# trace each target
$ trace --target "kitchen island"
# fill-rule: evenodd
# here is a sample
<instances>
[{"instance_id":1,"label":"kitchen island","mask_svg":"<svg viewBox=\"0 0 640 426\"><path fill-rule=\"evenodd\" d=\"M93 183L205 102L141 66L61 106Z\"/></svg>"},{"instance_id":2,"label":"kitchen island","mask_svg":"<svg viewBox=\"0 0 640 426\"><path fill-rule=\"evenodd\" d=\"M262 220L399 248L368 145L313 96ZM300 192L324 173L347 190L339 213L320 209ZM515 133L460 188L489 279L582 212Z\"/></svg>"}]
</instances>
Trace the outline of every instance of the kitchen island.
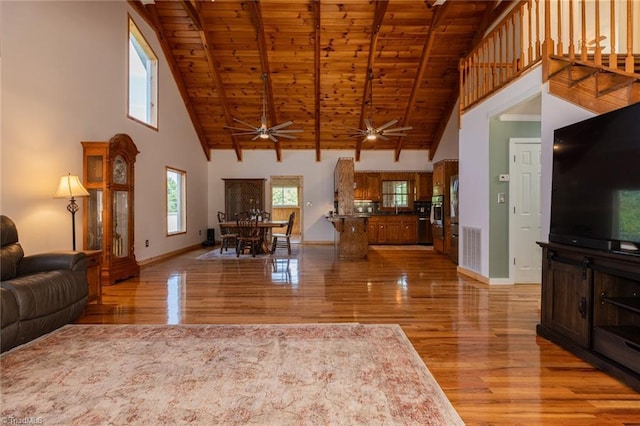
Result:
<instances>
[{"instance_id":1,"label":"kitchen island","mask_svg":"<svg viewBox=\"0 0 640 426\"><path fill-rule=\"evenodd\" d=\"M339 259L367 259L368 247L368 223L369 217L356 215L334 215L325 217L332 223L336 231L336 245L338 252Z\"/></svg>"}]
</instances>

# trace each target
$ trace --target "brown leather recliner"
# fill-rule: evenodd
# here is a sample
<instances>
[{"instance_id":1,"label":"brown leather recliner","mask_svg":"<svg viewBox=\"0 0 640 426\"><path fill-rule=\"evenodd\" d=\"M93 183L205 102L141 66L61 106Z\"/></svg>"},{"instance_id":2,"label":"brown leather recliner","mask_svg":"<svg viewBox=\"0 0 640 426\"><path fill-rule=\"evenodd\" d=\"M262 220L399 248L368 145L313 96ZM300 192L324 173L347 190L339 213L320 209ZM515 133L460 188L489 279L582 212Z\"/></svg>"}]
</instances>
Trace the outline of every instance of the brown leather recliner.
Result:
<instances>
[{"instance_id":1,"label":"brown leather recliner","mask_svg":"<svg viewBox=\"0 0 640 426\"><path fill-rule=\"evenodd\" d=\"M52 331L76 319L82 312L87 303L88 293L87 275L88 261L86 255L81 252L49 252L25 257L23 250L18 241L18 234L14 222L6 216L0 216L1 238L0 271L1 275L0 290L0 352L27 342Z\"/></svg>"}]
</instances>

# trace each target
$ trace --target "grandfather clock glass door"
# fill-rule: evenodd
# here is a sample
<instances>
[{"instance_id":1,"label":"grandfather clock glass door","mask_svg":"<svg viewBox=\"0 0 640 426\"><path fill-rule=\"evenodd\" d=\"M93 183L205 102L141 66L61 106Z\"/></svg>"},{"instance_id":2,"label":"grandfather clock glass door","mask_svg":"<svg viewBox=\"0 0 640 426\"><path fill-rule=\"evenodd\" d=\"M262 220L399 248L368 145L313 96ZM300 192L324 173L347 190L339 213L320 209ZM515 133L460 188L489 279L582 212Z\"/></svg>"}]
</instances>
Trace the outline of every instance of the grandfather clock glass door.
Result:
<instances>
[{"instance_id":1,"label":"grandfather clock glass door","mask_svg":"<svg viewBox=\"0 0 640 426\"><path fill-rule=\"evenodd\" d=\"M129 225L128 221L129 215L128 211L129 197L128 191L114 191L113 202L113 244L112 248L114 256L118 258L127 257L129 254L129 241L128 237L129 233Z\"/></svg>"}]
</instances>

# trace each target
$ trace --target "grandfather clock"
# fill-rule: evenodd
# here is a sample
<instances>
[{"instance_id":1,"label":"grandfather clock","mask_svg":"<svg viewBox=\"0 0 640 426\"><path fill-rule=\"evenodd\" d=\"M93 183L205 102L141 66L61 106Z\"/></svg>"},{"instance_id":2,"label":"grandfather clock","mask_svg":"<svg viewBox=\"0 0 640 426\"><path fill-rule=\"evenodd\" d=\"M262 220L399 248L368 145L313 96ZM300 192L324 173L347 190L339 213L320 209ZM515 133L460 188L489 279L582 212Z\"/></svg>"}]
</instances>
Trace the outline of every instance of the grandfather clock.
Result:
<instances>
[{"instance_id":1,"label":"grandfather clock","mask_svg":"<svg viewBox=\"0 0 640 426\"><path fill-rule=\"evenodd\" d=\"M83 220L83 246L85 250L102 250L101 285L113 285L116 281L139 275L139 266L136 261L134 251L134 164L138 151L132 139L126 134L116 134L107 142L81 142L83 147L83 182L90 195L84 199Z\"/></svg>"}]
</instances>

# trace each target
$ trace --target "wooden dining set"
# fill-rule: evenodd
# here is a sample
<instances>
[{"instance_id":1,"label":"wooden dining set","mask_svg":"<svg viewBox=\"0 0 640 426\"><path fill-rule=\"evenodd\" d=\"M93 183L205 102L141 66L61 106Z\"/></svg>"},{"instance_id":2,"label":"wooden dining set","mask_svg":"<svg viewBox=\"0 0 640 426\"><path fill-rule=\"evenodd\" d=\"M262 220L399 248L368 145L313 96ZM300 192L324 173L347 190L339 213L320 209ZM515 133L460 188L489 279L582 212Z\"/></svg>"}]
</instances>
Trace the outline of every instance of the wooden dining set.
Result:
<instances>
[{"instance_id":1,"label":"wooden dining set","mask_svg":"<svg viewBox=\"0 0 640 426\"><path fill-rule=\"evenodd\" d=\"M235 215L234 219L230 220L224 212L218 211L217 216L220 228L221 238L220 254L234 247L237 257L246 252L250 253L254 257L258 254L267 254L274 253L278 247L286 248L289 255L291 254L291 233L296 212L291 213L287 221L277 220L271 220L271 213L262 211L241 212ZM272 229L286 227L285 233L273 233Z\"/></svg>"}]
</instances>

